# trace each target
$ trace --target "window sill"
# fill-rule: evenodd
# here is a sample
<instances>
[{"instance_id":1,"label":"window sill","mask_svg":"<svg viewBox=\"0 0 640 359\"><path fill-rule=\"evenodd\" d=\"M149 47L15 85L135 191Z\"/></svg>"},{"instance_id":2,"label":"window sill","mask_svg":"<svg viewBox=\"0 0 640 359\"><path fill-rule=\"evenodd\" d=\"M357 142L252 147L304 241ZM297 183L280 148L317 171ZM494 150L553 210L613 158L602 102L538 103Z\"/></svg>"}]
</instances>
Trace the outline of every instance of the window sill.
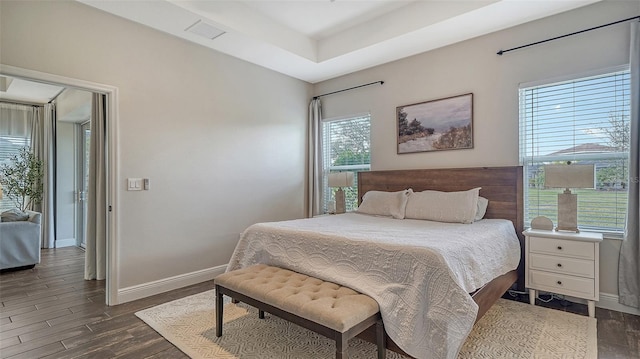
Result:
<instances>
[{"instance_id":1,"label":"window sill","mask_svg":"<svg viewBox=\"0 0 640 359\"><path fill-rule=\"evenodd\" d=\"M603 239L613 240L617 240L621 241L625 239L623 233L617 232L613 232L601 231L589 229L580 229L580 232L593 233L600 233L603 235ZM530 224L529 226L525 226L525 230L526 229L530 228Z\"/></svg>"},{"instance_id":2,"label":"window sill","mask_svg":"<svg viewBox=\"0 0 640 359\"><path fill-rule=\"evenodd\" d=\"M614 240L623 240L624 238L622 233L610 232L591 230L581 230L581 232L585 232L600 233L603 235L603 239Z\"/></svg>"}]
</instances>

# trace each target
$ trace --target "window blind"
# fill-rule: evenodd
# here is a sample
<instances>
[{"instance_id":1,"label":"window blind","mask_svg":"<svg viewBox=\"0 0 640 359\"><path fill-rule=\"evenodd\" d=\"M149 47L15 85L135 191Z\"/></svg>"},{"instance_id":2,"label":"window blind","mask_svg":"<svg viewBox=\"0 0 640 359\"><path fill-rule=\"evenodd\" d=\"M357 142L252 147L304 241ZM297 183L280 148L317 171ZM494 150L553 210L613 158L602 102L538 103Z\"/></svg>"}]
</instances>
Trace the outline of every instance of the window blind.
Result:
<instances>
[{"instance_id":1,"label":"window blind","mask_svg":"<svg viewBox=\"0 0 640 359\"><path fill-rule=\"evenodd\" d=\"M355 173L370 170L370 115L364 115L355 117L333 120L325 120L322 125L323 177L323 211L328 212L327 203L333 199L333 189L328 186L328 174L347 171ZM345 188L346 210L350 211L357 208L357 175L356 173L354 186L349 188Z\"/></svg>"},{"instance_id":2,"label":"window blind","mask_svg":"<svg viewBox=\"0 0 640 359\"><path fill-rule=\"evenodd\" d=\"M624 231L627 199L629 145L630 93L630 72L627 70L538 86L521 88L519 92L520 108L520 159L525 171L525 224L537 216L547 216L557 224L557 195L561 189L544 189L543 165L561 163L594 164L596 171L595 189L578 189L571 191L578 194L578 224L580 228L620 234Z\"/></svg>"},{"instance_id":3,"label":"window blind","mask_svg":"<svg viewBox=\"0 0 640 359\"><path fill-rule=\"evenodd\" d=\"M0 165L9 163L11 158L18 153L20 149L26 146L30 146L30 138L22 136L14 136L0 135ZM0 212L6 211L15 207L15 204L5 195L0 201Z\"/></svg>"}]
</instances>

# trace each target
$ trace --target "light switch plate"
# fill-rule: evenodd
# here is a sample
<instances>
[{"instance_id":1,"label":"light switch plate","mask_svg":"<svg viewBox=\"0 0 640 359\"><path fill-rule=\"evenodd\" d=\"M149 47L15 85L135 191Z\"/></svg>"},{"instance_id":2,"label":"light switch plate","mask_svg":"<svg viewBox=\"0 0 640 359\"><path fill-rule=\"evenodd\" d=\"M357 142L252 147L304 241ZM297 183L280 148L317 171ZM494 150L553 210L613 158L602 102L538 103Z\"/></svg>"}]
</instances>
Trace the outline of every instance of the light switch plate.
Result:
<instances>
[{"instance_id":1,"label":"light switch plate","mask_svg":"<svg viewBox=\"0 0 640 359\"><path fill-rule=\"evenodd\" d=\"M140 191L144 188L142 188L143 182L141 178L128 178L127 181L127 190L130 191Z\"/></svg>"}]
</instances>

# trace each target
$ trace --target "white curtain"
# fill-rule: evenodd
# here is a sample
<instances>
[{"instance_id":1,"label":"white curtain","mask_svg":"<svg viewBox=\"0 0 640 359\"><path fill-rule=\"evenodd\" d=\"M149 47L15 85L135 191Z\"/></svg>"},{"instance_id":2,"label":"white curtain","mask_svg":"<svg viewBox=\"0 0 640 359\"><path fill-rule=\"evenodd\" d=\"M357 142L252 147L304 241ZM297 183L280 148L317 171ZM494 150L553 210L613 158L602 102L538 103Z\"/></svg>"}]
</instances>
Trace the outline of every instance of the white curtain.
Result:
<instances>
[{"instance_id":1,"label":"white curtain","mask_svg":"<svg viewBox=\"0 0 640 359\"><path fill-rule=\"evenodd\" d=\"M309 106L309 120L308 143L308 194L307 205L308 203L307 214L308 218L321 213L322 179L322 159L321 146L322 142L321 137L321 103L319 98L313 98Z\"/></svg>"},{"instance_id":2,"label":"white curtain","mask_svg":"<svg viewBox=\"0 0 640 359\"><path fill-rule=\"evenodd\" d=\"M55 104L45 104L43 112L41 129L42 133L41 151L40 157L44 163L43 171L44 175L43 185L44 183L43 198L41 206L42 210L42 248L55 248L55 198L56 178L55 174L56 164L56 154L55 150L56 138L55 132L56 124L56 115Z\"/></svg>"},{"instance_id":3,"label":"white curtain","mask_svg":"<svg viewBox=\"0 0 640 359\"><path fill-rule=\"evenodd\" d=\"M42 143L43 134L42 127L43 120L42 118L43 112L41 107L33 107L32 112L32 117L30 125L31 126L30 133L30 145L31 151L37 159L43 161L42 148L43 141ZM42 203L37 203L31 202L28 209L34 211L42 213Z\"/></svg>"},{"instance_id":4,"label":"white curtain","mask_svg":"<svg viewBox=\"0 0 640 359\"><path fill-rule=\"evenodd\" d=\"M0 135L25 138L30 138L32 125L33 111L34 106L0 102L0 117L3 121L0 121Z\"/></svg>"},{"instance_id":5,"label":"white curtain","mask_svg":"<svg viewBox=\"0 0 640 359\"><path fill-rule=\"evenodd\" d=\"M102 280L106 278L106 217L107 211L106 190L106 100L103 94L93 93L92 103L89 170L89 183L87 203L88 207L86 238L85 271L85 279L89 280L93 279Z\"/></svg>"},{"instance_id":6,"label":"white curtain","mask_svg":"<svg viewBox=\"0 0 640 359\"><path fill-rule=\"evenodd\" d=\"M619 303L640 309L640 233L639 229L640 217L640 161L639 157L640 139L640 128L639 124L640 120L640 22L634 21L631 26L630 68L631 80L630 151L628 199L628 207L625 238L621 246L619 268Z\"/></svg>"}]
</instances>

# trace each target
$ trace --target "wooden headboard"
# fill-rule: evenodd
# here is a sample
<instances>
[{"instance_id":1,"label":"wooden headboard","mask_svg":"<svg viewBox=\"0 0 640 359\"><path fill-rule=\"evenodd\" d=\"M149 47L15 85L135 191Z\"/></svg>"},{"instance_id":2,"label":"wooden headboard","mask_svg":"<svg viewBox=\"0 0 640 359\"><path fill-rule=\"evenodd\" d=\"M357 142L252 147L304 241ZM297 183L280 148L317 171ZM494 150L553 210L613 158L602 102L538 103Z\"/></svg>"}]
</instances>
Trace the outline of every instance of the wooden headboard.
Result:
<instances>
[{"instance_id":1,"label":"wooden headboard","mask_svg":"<svg viewBox=\"0 0 640 359\"><path fill-rule=\"evenodd\" d=\"M398 170L358 172L358 200L360 204L363 195L369 190L388 191L398 191L411 188L416 192L425 190L452 191L463 191L481 186L480 196L487 198L489 202L485 218L494 218L507 219L512 221L517 232L521 233L523 229L523 198L522 179L523 171L521 166L513 166L509 167L489 167L467 168Z\"/></svg>"},{"instance_id":2,"label":"wooden headboard","mask_svg":"<svg viewBox=\"0 0 640 359\"><path fill-rule=\"evenodd\" d=\"M488 167L466 168L397 170L358 172L358 202L360 203L364 194L369 190L388 191L398 191L411 188L416 192L425 190L452 191L463 191L481 186L480 196L487 198L489 202L485 218L507 219L513 222L516 232L521 243L521 250L524 251L524 242L522 233L524 229L523 200L523 166L509 166L507 167ZM518 271L519 278L518 289L524 289L524 272L521 259L521 264Z\"/></svg>"}]
</instances>

